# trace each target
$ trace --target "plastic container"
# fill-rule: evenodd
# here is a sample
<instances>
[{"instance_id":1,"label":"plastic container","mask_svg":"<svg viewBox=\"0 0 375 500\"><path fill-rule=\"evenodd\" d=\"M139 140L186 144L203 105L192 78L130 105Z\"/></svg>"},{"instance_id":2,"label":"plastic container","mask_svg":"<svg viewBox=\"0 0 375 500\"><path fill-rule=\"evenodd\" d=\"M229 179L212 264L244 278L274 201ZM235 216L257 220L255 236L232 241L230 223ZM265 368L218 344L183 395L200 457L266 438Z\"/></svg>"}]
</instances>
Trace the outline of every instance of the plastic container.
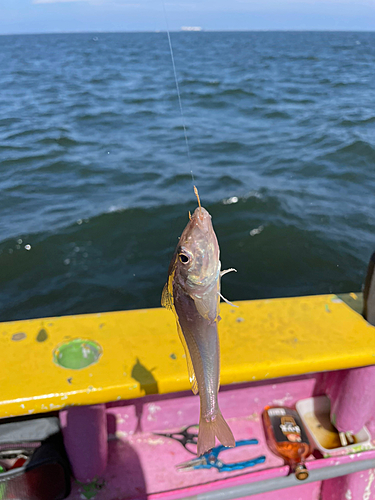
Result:
<instances>
[{"instance_id":1,"label":"plastic container","mask_svg":"<svg viewBox=\"0 0 375 500\"><path fill-rule=\"evenodd\" d=\"M372 448L371 441L371 435L365 426L358 433L354 435L355 443L345 446L341 446L338 432L332 425L330 421L330 399L326 396L319 396L317 397L304 399L297 402L296 408L302 420L312 442L325 458L326 457L355 453Z\"/></svg>"}]
</instances>

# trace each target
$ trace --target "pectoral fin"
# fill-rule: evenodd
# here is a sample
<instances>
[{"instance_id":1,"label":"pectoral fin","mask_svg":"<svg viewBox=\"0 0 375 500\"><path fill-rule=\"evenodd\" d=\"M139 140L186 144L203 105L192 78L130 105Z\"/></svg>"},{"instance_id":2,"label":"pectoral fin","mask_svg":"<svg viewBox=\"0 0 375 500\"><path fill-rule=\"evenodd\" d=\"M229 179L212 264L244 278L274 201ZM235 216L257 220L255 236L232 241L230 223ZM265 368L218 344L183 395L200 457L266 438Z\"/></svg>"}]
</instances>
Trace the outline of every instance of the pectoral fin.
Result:
<instances>
[{"instance_id":1,"label":"pectoral fin","mask_svg":"<svg viewBox=\"0 0 375 500\"><path fill-rule=\"evenodd\" d=\"M219 296L215 293L211 293L200 297L194 296L192 297L196 306L197 310L202 317L212 322L216 320L218 315Z\"/></svg>"},{"instance_id":2,"label":"pectoral fin","mask_svg":"<svg viewBox=\"0 0 375 500\"><path fill-rule=\"evenodd\" d=\"M191 358L188 348L187 344L178 321L177 322L177 328L180 339L182 344L184 348L187 364L188 370L189 379L191 384L192 392L196 395L198 392L198 386Z\"/></svg>"}]
</instances>

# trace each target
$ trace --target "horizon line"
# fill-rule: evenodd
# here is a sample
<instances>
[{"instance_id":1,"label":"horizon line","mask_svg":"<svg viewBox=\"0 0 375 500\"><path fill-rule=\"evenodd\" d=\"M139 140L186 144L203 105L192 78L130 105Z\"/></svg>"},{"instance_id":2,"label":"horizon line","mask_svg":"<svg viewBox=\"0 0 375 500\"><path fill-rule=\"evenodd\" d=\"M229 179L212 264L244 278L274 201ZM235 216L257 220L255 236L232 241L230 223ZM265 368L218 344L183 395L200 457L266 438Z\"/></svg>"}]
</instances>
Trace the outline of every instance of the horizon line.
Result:
<instances>
[{"instance_id":1,"label":"horizon line","mask_svg":"<svg viewBox=\"0 0 375 500\"><path fill-rule=\"evenodd\" d=\"M213 33L248 32L284 32L301 33L305 32L338 33L374 33L375 29L371 30L365 29L222 29L224 30L206 29L202 28L200 31L176 29L169 30L170 33L193 33L195 34L205 32ZM167 29L162 29L160 30L113 30L115 31L108 30L92 31L94 30L72 31L62 31L28 32L0 33L0 36L11 36L34 35L51 35L74 34L112 34L135 33L167 33Z\"/></svg>"}]
</instances>

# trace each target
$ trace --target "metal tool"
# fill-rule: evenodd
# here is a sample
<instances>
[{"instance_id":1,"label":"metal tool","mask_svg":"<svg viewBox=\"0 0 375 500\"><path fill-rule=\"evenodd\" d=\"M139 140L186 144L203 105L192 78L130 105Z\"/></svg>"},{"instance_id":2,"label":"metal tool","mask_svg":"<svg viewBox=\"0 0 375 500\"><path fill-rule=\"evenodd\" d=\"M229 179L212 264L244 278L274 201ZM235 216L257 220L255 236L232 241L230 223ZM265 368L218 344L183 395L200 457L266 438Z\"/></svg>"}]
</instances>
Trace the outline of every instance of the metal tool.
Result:
<instances>
[{"instance_id":1,"label":"metal tool","mask_svg":"<svg viewBox=\"0 0 375 500\"><path fill-rule=\"evenodd\" d=\"M219 445L203 455L191 460L175 466L180 470L208 469L215 468L220 472L224 471L227 472L229 471L240 470L260 464L265 462L266 457L263 455L253 459L239 462L227 463L222 462L218 457L221 452L230 448ZM236 447L259 444L257 439L251 439L249 440L241 440L236 442Z\"/></svg>"},{"instance_id":2,"label":"metal tool","mask_svg":"<svg viewBox=\"0 0 375 500\"><path fill-rule=\"evenodd\" d=\"M169 433L153 433L156 435L173 439L181 443L184 448L190 453L196 455L196 448L187 447L187 445L197 445L198 437L198 431L199 425L195 424L184 428L180 431Z\"/></svg>"}]
</instances>

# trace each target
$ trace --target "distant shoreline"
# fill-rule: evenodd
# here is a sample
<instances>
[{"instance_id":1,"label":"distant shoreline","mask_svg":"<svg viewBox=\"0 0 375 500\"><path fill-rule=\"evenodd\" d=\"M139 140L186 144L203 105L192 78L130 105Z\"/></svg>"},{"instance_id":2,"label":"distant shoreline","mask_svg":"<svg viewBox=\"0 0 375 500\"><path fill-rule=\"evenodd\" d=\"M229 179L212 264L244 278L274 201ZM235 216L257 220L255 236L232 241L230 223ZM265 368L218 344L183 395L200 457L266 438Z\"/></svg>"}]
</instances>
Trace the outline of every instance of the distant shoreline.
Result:
<instances>
[{"instance_id":1,"label":"distant shoreline","mask_svg":"<svg viewBox=\"0 0 375 500\"><path fill-rule=\"evenodd\" d=\"M211 30L202 28L201 30L170 30L170 33L193 33L193 36L200 36L196 33L375 33L375 30L357 30L313 29L304 30L292 29L264 29L254 30L256 29L242 30L229 29L227 30ZM0 36L26 36L49 35L65 35L69 34L80 35L129 34L139 34L143 33L152 34L167 33L165 29L161 30L129 31L73 31L39 32L27 32L5 33L0 33Z\"/></svg>"}]
</instances>

